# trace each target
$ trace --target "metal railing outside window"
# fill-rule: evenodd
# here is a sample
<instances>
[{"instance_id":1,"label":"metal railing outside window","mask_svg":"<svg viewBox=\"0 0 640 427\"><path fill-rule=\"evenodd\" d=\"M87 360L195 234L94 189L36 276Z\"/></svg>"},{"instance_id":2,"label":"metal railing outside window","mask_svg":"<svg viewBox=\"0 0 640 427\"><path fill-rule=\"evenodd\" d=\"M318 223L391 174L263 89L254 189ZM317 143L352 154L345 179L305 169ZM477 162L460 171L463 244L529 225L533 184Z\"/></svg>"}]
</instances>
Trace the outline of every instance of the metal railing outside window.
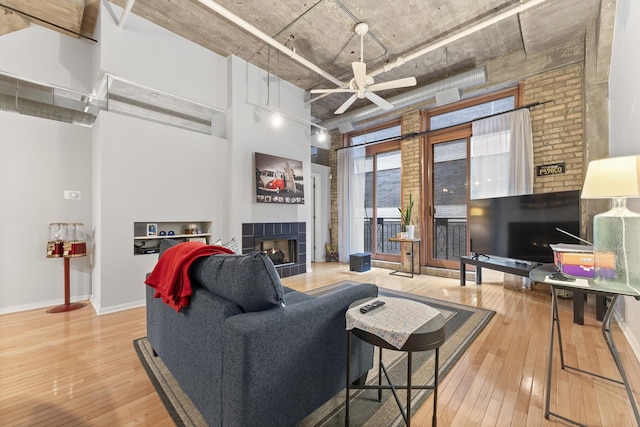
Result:
<instances>
[{"instance_id":1,"label":"metal railing outside window","mask_svg":"<svg viewBox=\"0 0 640 427\"><path fill-rule=\"evenodd\" d=\"M459 260L461 256L466 255L467 224L466 220L462 220L457 218L436 218L434 228L433 251L434 257L440 259L455 260Z\"/></svg>"},{"instance_id":2,"label":"metal railing outside window","mask_svg":"<svg viewBox=\"0 0 640 427\"><path fill-rule=\"evenodd\" d=\"M401 224L398 218L379 218L374 222L372 218L366 218L364 222L365 248L365 252L373 252L374 247L373 236L373 227L376 227L376 232L377 240L375 243L375 248L377 253L384 253L398 255L400 254L400 243L396 242L390 242L389 237L395 237L401 230Z\"/></svg>"}]
</instances>

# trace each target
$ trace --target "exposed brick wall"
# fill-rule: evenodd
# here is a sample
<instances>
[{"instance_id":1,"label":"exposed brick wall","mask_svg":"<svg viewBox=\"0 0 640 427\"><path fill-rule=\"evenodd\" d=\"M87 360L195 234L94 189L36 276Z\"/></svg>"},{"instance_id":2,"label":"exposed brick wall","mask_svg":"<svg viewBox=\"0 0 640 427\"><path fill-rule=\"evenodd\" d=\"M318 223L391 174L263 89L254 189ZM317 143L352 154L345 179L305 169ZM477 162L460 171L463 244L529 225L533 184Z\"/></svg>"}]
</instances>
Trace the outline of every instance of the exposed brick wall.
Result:
<instances>
[{"instance_id":1,"label":"exposed brick wall","mask_svg":"<svg viewBox=\"0 0 640 427\"><path fill-rule=\"evenodd\" d=\"M534 178L533 193L543 193L581 189L583 180L584 151L583 110L583 64L578 64L535 76L524 81L524 104L552 101L546 104L531 108L531 115L534 144L534 166L564 162L566 166L566 174L541 176Z\"/></svg>"},{"instance_id":2,"label":"exposed brick wall","mask_svg":"<svg viewBox=\"0 0 640 427\"><path fill-rule=\"evenodd\" d=\"M331 148L328 154L328 165L330 168L331 180L330 184L331 190L331 198L330 196L331 204L330 235L330 240L333 245L338 245L338 206L337 183L338 172L337 171L337 153L336 149L342 146L342 135L338 133L330 133L331 141ZM339 247L337 251L341 251Z\"/></svg>"},{"instance_id":3,"label":"exposed brick wall","mask_svg":"<svg viewBox=\"0 0 640 427\"><path fill-rule=\"evenodd\" d=\"M405 207L409 200L409 195L411 195L414 201L414 206L412 216L412 221L416 226L415 233L415 237L419 238L423 225L420 220L421 218L421 211L422 189L421 184L422 178L422 164L421 137L414 137L403 140L401 146L402 170L402 206ZM402 133L404 135L420 131L420 113L417 111L404 114L401 121ZM403 270L410 270L411 260L407 253L410 253L410 244L404 244L402 251L402 258ZM417 249L414 260L415 272L418 272L420 262L417 258Z\"/></svg>"}]
</instances>

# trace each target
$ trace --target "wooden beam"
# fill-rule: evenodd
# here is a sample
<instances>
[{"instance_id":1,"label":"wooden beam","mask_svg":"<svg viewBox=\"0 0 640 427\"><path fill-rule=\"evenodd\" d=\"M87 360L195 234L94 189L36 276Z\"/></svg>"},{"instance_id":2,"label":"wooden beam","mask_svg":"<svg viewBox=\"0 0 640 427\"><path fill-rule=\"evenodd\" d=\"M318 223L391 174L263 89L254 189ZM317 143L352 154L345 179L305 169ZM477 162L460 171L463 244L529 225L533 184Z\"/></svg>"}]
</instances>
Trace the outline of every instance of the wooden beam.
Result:
<instances>
[{"instance_id":1,"label":"wooden beam","mask_svg":"<svg viewBox=\"0 0 640 427\"><path fill-rule=\"evenodd\" d=\"M98 19L100 6L100 0L85 0L84 12L82 22L80 33L86 36L93 37L96 28L96 24Z\"/></svg>"},{"instance_id":2,"label":"wooden beam","mask_svg":"<svg viewBox=\"0 0 640 427\"><path fill-rule=\"evenodd\" d=\"M55 2L43 2L40 0L0 0L0 2L16 10L10 12L15 16L19 16L26 24L20 28L26 27L31 22L73 37L86 36L90 38L94 33L98 16L100 3L99 0L58 0ZM24 15L19 14L23 11Z\"/></svg>"},{"instance_id":3,"label":"wooden beam","mask_svg":"<svg viewBox=\"0 0 640 427\"><path fill-rule=\"evenodd\" d=\"M29 27L29 21L23 18L22 16L4 8L0 8L0 36L3 35Z\"/></svg>"}]
</instances>

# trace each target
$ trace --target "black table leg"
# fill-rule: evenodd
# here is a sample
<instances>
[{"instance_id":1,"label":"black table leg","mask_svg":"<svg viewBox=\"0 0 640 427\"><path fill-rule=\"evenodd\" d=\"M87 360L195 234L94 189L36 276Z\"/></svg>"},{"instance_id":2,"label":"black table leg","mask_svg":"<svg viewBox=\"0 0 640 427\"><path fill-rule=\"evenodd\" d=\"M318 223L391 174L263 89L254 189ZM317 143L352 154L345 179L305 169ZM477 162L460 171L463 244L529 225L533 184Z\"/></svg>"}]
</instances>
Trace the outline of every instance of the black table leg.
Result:
<instances>
[{"instance_id":1,"label":"black table leg","mask_svg":"<svg viewBox=\"0 0 640 427\"><path fill-rule=\"evenodd\" d=\"M352 336L352 332L349 330L347 333L347 356L346 379L346 389L345 412L345 426L349 427L349 410L350 388L350 366L351 356Z\"/></svg>"},{"instance_id":2,"label":"black table leg","mask_svg":"<svg viewBox=\"0 0 640 427\"><path fill-rule=\"evenodd\" d=\"M585 292L577 290L573 290L573 321L575 324L584 325L584 308Z\"/></svg>"},{"instance_id":3,"label":"black table leg","mask_svg":"<svg viewBox=\"0 0 640 427\"><path fill-rule=\"evenodd\" d=\"M434 401L432 421L432 426L435 427L437 426L437 400L438 390L439 376L438 378L439 372L439 347L436 347L435 352L435 361L434 384L434 390L433 388Z\"/></svg>"}]
</instances>

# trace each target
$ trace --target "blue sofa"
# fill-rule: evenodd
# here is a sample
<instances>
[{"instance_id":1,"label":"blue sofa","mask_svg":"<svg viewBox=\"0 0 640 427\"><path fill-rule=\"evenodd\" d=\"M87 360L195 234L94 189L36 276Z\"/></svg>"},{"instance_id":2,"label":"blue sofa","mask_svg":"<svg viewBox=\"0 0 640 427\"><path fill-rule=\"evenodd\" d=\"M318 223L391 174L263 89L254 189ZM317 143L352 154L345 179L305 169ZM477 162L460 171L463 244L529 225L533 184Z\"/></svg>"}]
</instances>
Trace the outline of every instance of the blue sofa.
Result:
<instances>
[{"instance_id":1,"label":"blue sofa","mask_svg":"<svg viewBox=\"0 0 640 427\"><path fill-rule=\"evenodd\" d=\"M192 264L189 274L194 288L189 306L178 313L153 295L155 291L147 286L146 294L148 339L155 352L162 360L210 426L283 426L294 425L345 388L346 374L346 347L345 312L350 304L358 299L377 296L377 287L372 284L360 284L317 296L311 296L282 286L274 266L265 254L255 252L245 255L215 255L199 259ZM356 339L353 346L351 378L353 382L363 379L372 365L374 348ZM168 245L163 243L160 257Z\"/></svg>"}]
</instances>

